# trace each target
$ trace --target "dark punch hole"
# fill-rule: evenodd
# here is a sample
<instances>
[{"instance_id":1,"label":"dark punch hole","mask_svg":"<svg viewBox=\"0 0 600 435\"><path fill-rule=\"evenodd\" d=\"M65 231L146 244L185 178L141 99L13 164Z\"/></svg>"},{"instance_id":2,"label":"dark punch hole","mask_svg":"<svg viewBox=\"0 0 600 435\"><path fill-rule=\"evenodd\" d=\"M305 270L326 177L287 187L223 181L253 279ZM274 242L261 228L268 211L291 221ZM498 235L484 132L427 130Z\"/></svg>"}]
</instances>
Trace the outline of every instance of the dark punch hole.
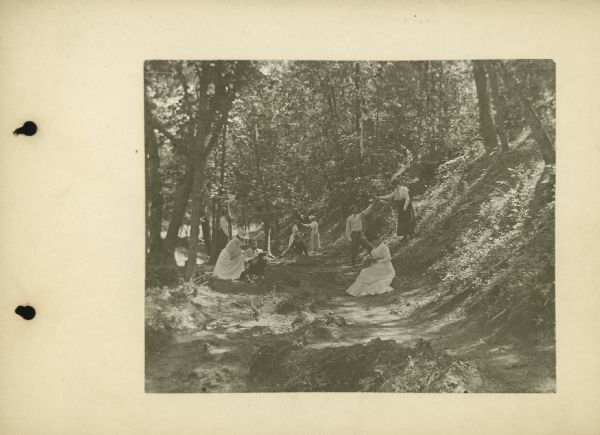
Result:
<instances>
[{"instance_id":1,"label":"dark punch hole","mask_svg":"<svg viewBox=\"0 0 600 435\"><path fill-rule=\"evenodd\" d=\"M27 320L30 320L34 318L36 313L34 308L28 305L27 306L23 306L19 305L15 310L15 313L23 318Z\"/></svg>"},{"instance_id":2,"label":"dark punch hole","mask_svg":"<svg viewBox=\"0 0 600 435\"><path fill-rule=\"evenodd\" d=\"M35 134L37 131L37 126L34 122L30 121L26 121L22 126L16 129L13 133L14 135L18 135L23 134L27 136L31 136Z\"/></svg>"}]
</instances>

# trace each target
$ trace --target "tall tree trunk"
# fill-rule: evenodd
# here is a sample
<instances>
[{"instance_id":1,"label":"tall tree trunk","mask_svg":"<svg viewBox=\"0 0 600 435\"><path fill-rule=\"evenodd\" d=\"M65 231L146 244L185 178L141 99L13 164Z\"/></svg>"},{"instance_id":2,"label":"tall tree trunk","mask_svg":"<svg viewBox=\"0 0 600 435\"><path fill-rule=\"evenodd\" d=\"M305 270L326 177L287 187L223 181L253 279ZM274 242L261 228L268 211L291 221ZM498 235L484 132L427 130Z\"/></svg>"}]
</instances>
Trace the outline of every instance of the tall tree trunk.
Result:
<instances>
[{"instance_id":1,"label":"tall tree trunk","mask_svg":"<svg viewBox=\"0 0 600 435\"><path fill-rule=\"evenodd\" d=\"M376 98L375 105L375 112L374 135L374 141L375 147L379 147L380 142L379 138L380 120L380 115L379 117L381 101L380 92L380 86L378 83L376 77L375 82L376 89L375 98Z\"/></svg>"},{"instance_id":2,"label":"tall tree trunk","mask_svg":"<svg viewBox=\"0 0 600 435\"><path fill-rule=\"evenodd\" d=\"M446 74L443 61L439 61L439 68L438 87L439 115L438 121L439 129L439 145L440 149L436 159L446 155L448 150L446 139L448 136L449 122L447 98L448 99L445 83Z\"/></svg>"},{"instance_id":3,"label":"tall tree trunk","mask_svg":"<svg viewBox=\"0 0 600 435\"><path fill-rule=\"evenodd\" d=\"M191 142L185 173L176 188L177 195L173 210L169 220L169 226L165 240L165 245L164 249L166 257L173 258L173 251L176 245L178 229L182 224L193 187L197 161L195 157L198 153L198 147L201 145L196 141L194 136L188 138ZM199 100L203 101L204 109L200 111L205 114L208 105L206 96L209 80L209 66L207 62L202 62L203 68L202 72L198 72L199 76L199 82L196 91L196 95ZM191 110L192 103L190 96L190 88L186 77L183 70L183 65L180 63L176 69L176 74L180 81L183 88L183 99L182 106L187 111Z\"/></svg>"},{"instance_id":4,"label":"tall tree trunk","mask_svg":"<svg viewBox=\"0 0 600 435\"><path fill-rule=\"evenodd\" d=\"M267 254L272 255L271 252L271 223L268 217L264 219L264 229L266 245L266 250Z\"/></svg>"},{"instance_id":5,"label":"tall tree trunk","mask_svg":"<svg viewBox=\"0 0 600 435\"><path fill-rule=\"evenodd\" d=\"M211 255L212 250L211 239L211 230L210 226L209 217L206 211L206 205L204 208L204 214L201 220L202 233L206 251L207 255Z\"/></svg>"},{"instance_id":6,"label":"tall tree trunk","mask_svg":"<svg viewBox=\"0 0 600 435\"><path fill-rule=\"evenodd\" d=\"M195 167L193 185L191 196L191 224L192 228L188 246L188 259L184 275L184 280L188 281L195 278L199 237L199 231L200 221L203 214L204 205L205 183L205 169L206 161L212 149L211 147L216 145L214 138L218 136L219 132L222 127L223 120L228 116L226 112L221 118L217 125L211 128L211 122L209 121L204 124L200 123L201 134L203 138L199 140L196 146L192 157L195 161Z\"/></svg>"},{"instance_id":7,"label":"tall tree trunk","mask_svg":"<svg viewBox=\"0 0 600 435\"><path fill-rule=\"evenodd\" d=\"M215 264L217 260L218 256L217 249L218 244L217 241L217 235L220 230L219 227L219 219L220 211L217 206L217 201L214 197L211 202L212 202L212 234L211 251L210 255L209 264Z\"/></svg>"},{"instance_id":8,"label":"tall tree trunk","mask_svg":"<svg viewBox=\"0 0 600 435\"><path fill-rule=\"evenodd\" d=\"M220 177L220 181L221 189L224 189L225 175L225 170L226 148L226 143L227 125L225 124L222 131L221 144L222 151L221 158Z\"/></svg>"},{"instance_id":9,"label":"tall tree trunk","mask_svg":"<svg viewBox=\"0 0 600 435\"><path fill-rule=\"evenodd\" d=\"M224 127L233 100L232 96L224 105L219 119L207 135L203 145L198 153L199 156L196 165L196 169L194 177L194 186L192 192L192 214L191 219L192 225L196 226L196 232L191 234L188 250L188 262L184 276L184 280L188 281L195 276L198 239L198 228L202 211L205 177L205 173L204 169L207 158L215 143L214 138L218 136ZM217 232L213 226L213 235ZM230 223L230 236L231 234L231 221Z\"/></svg>"},{"instance_id":10,"label":"tall tree trunk","mask_svg":"<svg viewBox=\"0 0 600 435\"><path fill-rule=\"evenodd\" d=\"M256 169L256 173L258 177L259 185L263 202L264 212L263 222L264 226L263 231L264 231L267 253L271 255L270 241L271 233L271 224L272 216L271 203L266 193L266 184L261 164L262 158L259 148L259 137L258 124L255 123L253 127L252 141L254 146L254 156Z\"/></svg>"},{"instance_id":11,"label":"tall tree trunk","mask_svg":"<svg viewBox=\"0 0 600 435\"><path fill-rule=\"evenodd\" d=\"M473 70L477 94L478 100L480 124L480 129L486 151L489 152L493 151L498 145L496 139L496 134L494 125L491 114L489 99L487 88L487 82L486 73L483 62L484 61L473 61Z\"/></svg>"},{"instance_id":12,"label":"tall tree trunk","mask_svg":"<svg viewBox=\"0 0 600 435\"><path fill-rule=\"evenodd\" d=\"M230 206L229 202L227 201L225 205L227 212L228 230L228 234L230 240L233 236L233 222L231 217L231 213Z\"/></svg>"},{"instance_id":13,"label":"tall tree trunk","mask_svg":"<svg viewBox=\"0 0 600 435\"><path fill-rule=\"evenodd\" d=\"M431 78L430 69L432 68L431 61L425 61L424 64L423 76L425 93L426 96L425 101L425 112L429 117L429 110L431 97L432 92L430 92L430 84L431 86L431 91L433 91L433 83L431 83Z\"/></svg>"},{"instance_id":14,"label":"tall tree trunk","mask_svg":"<svg viewBox=\"0 0 600 435\"><path fill-rule=\"evenodd\" d=\"M165 239L163 251L171 256L176 245L178 230L182 224L188 204L193 184L195 167L196 163L194 159L189 158L186 165L186 169L184 175L179 181L175 189L176 195L176 199L169 221L169 225ZM218 135L212 135L209 148L215 148L218 139Z\"/></svg>"},{"instance_id":15,"label":"tall tree trunk","mask_svg":"<svg viewBox=\"0 0 600 435\"><path fill-rule=\"evenodd\" d=\"M364 138L363 119L362 100L360 80L360 66L357 61L354 65L354 73L355 95L355 127L358 138L360 158L363 159L364 155Z\"/></svg>"},{"instance_id":16,"label":"tall tree trunk","mask_svg":"<svg viewBox=\"0 0 600 435\"><path fill-rule=\"evenodd\" d=\"M505 85L514 93L517 98L524 113L526 121L530 128L544 160L546 164L555 164L555 149L553 144L543 126L530 101L525 96L522 88L503 63L499 63Z\"/></svg>"},{"instance_id":17,"label":"tall tree trunk","mask_svg":"<svg viewBox=\"0 0 600 435\"><path fill-rule=\"evenodd\" d=\"M496 131L502 147L503 151L508 151L509 149L508 141L504 127L505 113L505 106L504 95L499 92L498 81L495 66L493 62L488 62L486 65L486 69L489 73L490 85L492 91L493 105L495 109L495 123Z\"/></svg>"},{"instance_id":18,"label":"tall tree trunk","mask_svg":"<svg viewBox=\"0 0 600 435\"><path fill-rule=\"evenodd\" d=\"M176 195L176 199L169 221L169 225L165 239L163 249L165 255L172 257L173 251L176 245L177 240L178 228L182 225L192 189L194 177L194 173L196 162L190 158L187 163L186 170L183 177L180 180L175 189ZM211 149L217 146L218 135L211 135L211 141L208 147Z\"/></svg>"},{"instance_id":19,"label":"tall tree trunk","mask_svg":"<svg viewBox=\"0 0 600 435\"><path fill-rule=\"evenodd\" d=\"M196 269L196 264L199 236L199 230L201 215L202 215L205 177L205 162L206 156L201 154L198 159L194 176L194 180L192 192L191 217L191 232L188 247L188 259L183 280L188 281L194 278Z\"/></svg>"},{"instance_id":20,"label":"tall tree trunk","mask_svg":"<svg viewBox=\"0 0 600 435\"><path fill-rule=\"evenodd\" d=\"M160 253L161 241L163 202L161 191L161 184L159 168L159 161L158 144L155 132L152 126L150 103L145 99L145 143L146 165L146 201L147 205L146 226L147 237L146 238L146 252L148 263L156 261Z\"/></svg>"},{"instance_id":21,"label":"tall tree trunk","mask_svg":"<svg viewBox=\"0 0 600 435\"><path fill-rule=\"evenodd\" d=\"M330 142L334 147L336 152L340 159L339 165L343 167L345 159L345 150L339 139L339 118L337 110L336 90L330 76L326 86L326 90L329 110L326 115L328 122L324 124L324 133L328 138ZM329 176L325 175L327 186L331 190L333 185ZM323 159L316 159L323 165Z\"/></svg>"},{"instance_id":22,"label":"tall tree trunk","mask_svg":"<svg viewBox=\"0 0 600 435\"><path fill-rule=\"evenodd\" d=\"M220 229L220 216L229 208L219 199L213 199L212 203L213 209L213 227L211 249L209 252L210 257L209 264L215 264L221 251L217 252L219 246L217 240ZM221 137L221 156L219 159L219 150L217 145L215 145L214 162L215 168L219 168L220 172L219 187L219 196L216 198L221 198L225 191L224 187L225 177L225 165L226 151L225 147L226 133L226 124L224 124L220 133L214 135L215 138ZM229 228L229 238L232 238L232 223L230 218L228 218ZM227 215L230 216L228 211Z\"/></svg>"},{"instance_id":23,"label":"tall tree trunk","mask_svg":"<svg viewBox=\"0 0 600 435\"><path fill-rule=\"evenodd\" d=\"M192 161L188 161L184 175L179 181L175 189L176 195L175 203L169 219L169 225L164 242L164 251L166 255L171 256L176 245L179 228L181 227L185 214L192 189L194 177L195 165Z\"/></svg>"},{"instance_id":24,"label":"tall tree trunk","mask_svg":"<svg viewBox=\"0 0 600 435\"><path fill-rule=\"evenodd\" d=\"M430 65L429 61L418 61L418 79L419 83L418 94L417 117L417 139L415 149L415 157L420 161L423 156L426 142L429 137L428 130L430 93L429 90L429 71Z\"/></svg>"},{"instance_id":25,"label":"tall tree trunk","mask_svg":"<svg viewBox=\"0 0 600 435\"><path fill-rule=\"evenodd\" d=\"M223 61L218 61L209 64L215 68L210 70L214 86L214 93L212 97L208 97L207 90L208 81L204 74L206 63L199 73L201 78L200 85L202 98L197 118L197 127L196 140L189 157L195 161L194 179L191 197L192 197L191 216L192 233L190 237L188 249L188 261L184 276L185 282L195 277L200 218L202 214L205 178L205 168L206 160L215 146L217 138L225 124L235 96L246 62L237 62L232 82L227 83L224 69L225 65Z\"/></svg>"}]
</instances>

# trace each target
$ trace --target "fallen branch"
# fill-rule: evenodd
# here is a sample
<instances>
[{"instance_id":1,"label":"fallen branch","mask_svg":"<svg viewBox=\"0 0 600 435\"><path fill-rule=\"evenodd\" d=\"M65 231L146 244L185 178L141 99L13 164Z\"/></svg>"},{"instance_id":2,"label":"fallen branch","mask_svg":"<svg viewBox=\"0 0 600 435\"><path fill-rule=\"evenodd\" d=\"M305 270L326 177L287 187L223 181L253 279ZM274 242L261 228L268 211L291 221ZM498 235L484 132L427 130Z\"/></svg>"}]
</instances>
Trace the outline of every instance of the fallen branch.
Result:
<instances>
[{"instance_id":1,"label":"fallen branch","mask_svg":"<svg viewBox=\"0 0 600 435\"><path fill-rule=\"evenodd\" d=\"M253 312L253 316L257 321L259 312L258 311L253 304L251 298L250 299L250 305L246 304L235 301L230 301L230 303L239 307L250 310Z\"/></svg>"},{"instance_id":2,"label":"fallen branch","mask_svg":"<svg viewBox=\"0 0 600 435\"><path fill-rule=\"evenodd\" d=\"M251 308L246 304L231 300L230 303L239 307L247 309L246 308L252 309Z\"/></svg>"},{"instance_id":3,"label":"fallen branch","mask_svg":"<svg viewBox=\"0 0 600 435\"><path fill-rule=\"evenodd\" d=\"M489 320L489 322L492 322L498 318L502 315L508 310L506 308L499 313Z\"/></svg>"}]
</instances>

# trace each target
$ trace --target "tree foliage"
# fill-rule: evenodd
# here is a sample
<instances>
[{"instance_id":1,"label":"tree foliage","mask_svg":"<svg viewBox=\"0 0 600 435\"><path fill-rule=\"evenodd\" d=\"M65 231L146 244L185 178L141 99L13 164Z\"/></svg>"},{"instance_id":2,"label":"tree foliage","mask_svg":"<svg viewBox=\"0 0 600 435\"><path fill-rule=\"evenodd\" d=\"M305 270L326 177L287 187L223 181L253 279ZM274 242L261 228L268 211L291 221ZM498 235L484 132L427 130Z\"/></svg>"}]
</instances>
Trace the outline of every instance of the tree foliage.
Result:
<instances>
[{"instance_id":1,"label":"tree foliage","mask_svg":"<svg viewBox=\"0 0 600 435\"><path fill-rule=\"evenodd\" d=\"M555 75L553 62L541 60L513 61L421 61L399 62L377 61L273 61L253 62L219 61L147 61L145 68L148 245L155 251L157 243L170 248L180 226L192 220L193 185L203 194L196 199L199 212L212 223L222 208L229 207L236 225L258 224L273 238L288 223L295 212L316 214L321 221L337 221L346 214L350 205L364 206L369 198L388 190L390 178L402 168L417 192L419 183L426 185L438 165L468 153L500 153L515 143L520 135L529 131L540 144L541 153L546 161L554 152ZM166 240L156 236L157 226L167 232ZM481 115L482 97L486 105L483 126ZM487 135L487 147L482 134Z\"/></svg>"}]
</instances>

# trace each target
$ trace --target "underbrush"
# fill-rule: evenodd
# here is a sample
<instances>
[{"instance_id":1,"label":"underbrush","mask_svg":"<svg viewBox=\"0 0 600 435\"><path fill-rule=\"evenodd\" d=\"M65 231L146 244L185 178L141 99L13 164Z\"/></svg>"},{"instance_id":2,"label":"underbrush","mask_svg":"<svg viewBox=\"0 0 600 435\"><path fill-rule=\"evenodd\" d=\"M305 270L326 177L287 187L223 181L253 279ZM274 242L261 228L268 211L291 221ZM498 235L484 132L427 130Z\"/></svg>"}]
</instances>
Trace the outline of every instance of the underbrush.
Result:
<instances>
[{"instance_id":1,"label":"underbrush","mask_svg":"<svg viewBox=\"0 0 600 435\"><path fill-rule=\"evenodd\" d=\"M438 313L466 312L466 321L476 328L519 337L545 336L553 334L554 318L554 166L544 166L531 143L524 143L520 147L499 155L480 155L476 153L442 165L439 169L437 183L415 202L419 237L407 245L394 245L392 250L397 252L394 262L398 275L424 280L430 285L436 287L440 297L428 307Z\"/></svg>"},{"instance_id":2,"label":"underbrush","mask_svg":"<svg viewBox=\"0 0 600 435\"><path fill-rule=\"evenodd\" d=\"M464 393L481 386L481 379L477 370L467 362L459 360L444 352L435 352L427 341L421 341L412 347L401 345L392 340L383 340L376 338L365 344L357 344L350 346L330 347L318 349L305 347L296 342L280 339L261 347L253 356L250 362L248 381L252 391L273 391L277 392L318 391L336 392L357 391L384 392L460 392Z\"/></svg>"},{"instance_id":3,"label":"underbrush","mask_svg":"<svg viewBox=\"0 0 600 435\"><path fill-rule=\"evenodd\" d=\"M523 238L523 225L528 213L528 207L533 195L536 183L544 165L535 164L528 167L522 164L513 169L508 168L516 182L512 186L508 181L497 180L489 199L480 205L475 219L455 241L454 249L442 260L430 267L429 271L441 276L440 287L445 291L455 288L481 288L489 285L489 280L507 257L513 256Z\"/></svg>"},{"instance_id":4,"label":"underbrush","mask_svg":"<svg viewBox=\"0 0 600 435\"><path fill-rule=\"evenodd\" d=\"M179 284L183 275L183 268L176 265L162 264L158 265L146 265L146 272L145 287L148 288L160 286L169 286L171 287Z\"/></svg>"}]
</instances>

